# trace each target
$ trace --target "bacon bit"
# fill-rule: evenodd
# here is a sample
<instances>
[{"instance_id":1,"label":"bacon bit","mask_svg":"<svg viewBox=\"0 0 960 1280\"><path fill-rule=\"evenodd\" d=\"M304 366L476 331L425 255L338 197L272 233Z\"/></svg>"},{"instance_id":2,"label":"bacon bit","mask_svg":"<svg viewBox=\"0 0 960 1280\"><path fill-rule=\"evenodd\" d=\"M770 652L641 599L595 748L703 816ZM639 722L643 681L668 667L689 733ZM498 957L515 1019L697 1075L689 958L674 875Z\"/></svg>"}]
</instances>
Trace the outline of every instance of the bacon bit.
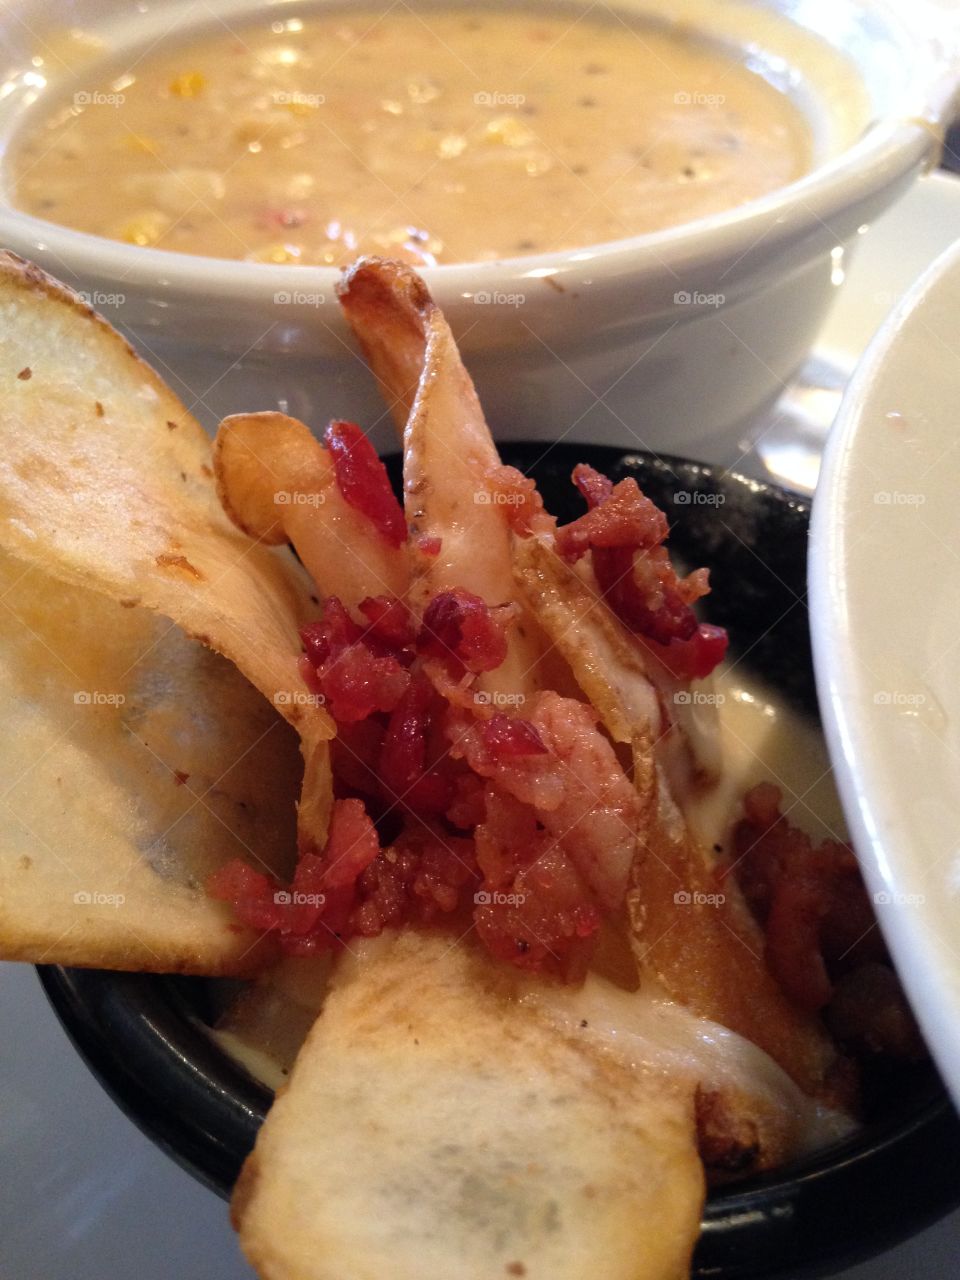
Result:
<instances>
[{"instance_id":1,"label":"bacon bit","mask_svg":"<svg viewBox=\"0 0 960 1280\"><path fill-rule=\"evenodd\" d=\"M383 742L379 764L380 775L386 788L396 799L415 811L423 813L443 813L451 799L449 782L438 771L427 767L428 734L436 696L431 684L422 676L416 676L411 681L392 714Z\"/></svg>"},{"instance_id":2,"label":"bacon bit","mask_svg":"<svg viewBox=\"0 0 960 1280\"><path fill-rule=\"evenodd\" d=\"M407 531L402 509L391 487L385 467L362 430L356 424L340 420L333 420L324 434L324 441L333 458L337 485L346 503L366 516L389 545L398 548L407 540Z\"/></svg>"},{"instance_id":3,"label":"bacon bit","mask_svg":"<svg viewBox=\"0 0 960 1280\"><path fill-rule=\"evenodd\" d=\"M325 868L323 872L324 888L336 889L352 886L358 877L381 851L376 831L361 801L357 799L337 800L333 807L328 838L324 853Z\"/></svg>"},{"instance_id":4,"label":"bacon bit","mask_svg":"<svg viewBox=\"0 0 960 1280\"><path fill-rule=\"evenodd\" d=\"M491 495L496 504L504 506L507 518L514 532L522 536L538 533L553 532L557 521L545 511L543 501L534 481L512 466L499 466L490 471L487 478Z\"/></svg>"},{"instance_id":5,"label":"bacon bit","mask_svg":"<svg viewBox=\"0 0 960 1280\"><path fill-rule=\"evenodd\" d=\"M174 774L173 774L176 785L181 786L185 784L189 780L190 774L181 770L174 770Z\"/></svg>"},{"instance_id":6,"label":"bacon bit","mask_svg":"<svg viewBox=\"0 0 960 1280\"><path fill-rule=\"evenodd\" d=\"M578 464L574 469L572 477L573 482L591 510L598 507L612 496L614 487L613 480L586 464Z\"/></svg>"},{"instance_id":7,"label":"bacon bit","mask_svg":"<svg viewBox=\"0 0 960 1280\"><path fill-rule=\"evenodd\" d=\"M412 618L405 604L398 597L378 596L365 599L359 604L359 610L369 622L369 626L364 633L364 639L369 641L372 637L396 650L412 648L415 642L415 632Z\"/></svg>"},{"instance_id":8,"label":"bacon bit","mask_svg":"<svg viewBox=\"0 0 960 1280\"><path fill-rule=\"evenodd\" d=\"M334 802L327 842L322 855L308 849L302 852L289 890L281 888L276 881L238 859L223 865L207 880L206 889L211 898L232 903L239 919L250 927L276 933L282 949L293 954L305 954L335 944L338 928L355 904L357 880L381 852L375 829L360 800L347 799Z\"/></svg>"},{"instance_id":9,"label":"bacon bit","mask_svg":"<svg viewBox=\"0 0 960 1280\"><path fill-rule=\"evenodd\" d=\"M26 381L32 379L32 369L29 367L24 367L17 375L18 380Z\"/></svg>"},{"instance_id":10,"label":"bacon bit","mask_svg":"<svg viewBox=\"0 0 960 1280\"><path fill-rule=\"evenodd\" d=\"M627 478L615 485L606 477L582 463L573 473L574 482L591 507L586 514L557 530L557 552L571 564L595 547L607 548L652 549L664 542L668 534L668 526L665 514L641 492L635 479Z\"/></svg>"},{"instance_id":11,"label":"bacon bit","mask_svg":"<svg viewBox=\"0 0 960 1280\"><path fill-rule=\"evenodd\" d=\"M95 401L95 412L97 417L100 418L104 417L105 411L103 405L100 401Z\"/></svg>"},{"instance_id":12,"label":"bacon bit","mask_svg":"<svg viewBox=\"0 0 960 1280\"><path fill-rule=\"evenodd\" d=\"M828 839L816 847L807 834L790 825L781 812L781 792L771 783L761 783L744 797L744 817L734 831L734 843L739 859L733 870L750 908L765 930L768 965L788 996L805 1009L820 1010L830 1001L837 976L866 962L886 956L851 847Z\"/></svg>"},{"instance_id":13,"label":"bacon bit","mask_svg":"<svg viewBox=\"0 0 960 1280\"><path fill-rule=\"evenodd\" d=\"M300 631L300 638L305 648L306 655L313 667L318 668L324 665L330 657L335 656L345 648L361 639L362 628L352 620L339 598L332 596L325 601L321 619L306 625Z\"/></svg>"},{"instance_id":14,"label":"bacon bit","mask_svg":"<svg viewBox=\"0 0 960 1280\"><path fill-rule=\"evenodd\" d=\"M487 816L475 833L478 864L485 877L477 896L474 917L479 937L495 957L527 970L554 972L570 982L584 975L601 918L588 888L565 852L537 823L532 809L492 790L487 793Z\"/></svg>"},{"instance_id":15,"label":"bacon bit","mask_svg":"<svg viewBox=\"0 0 960 1280\"><path fill-rule=\"evenodd\" d=\"M277 888L275 882L265 874L256 871L241 859L234 859L220 866L207 880L205 887L208 895L216 900L228 902L232 905L239 920L249 927L259 931L278 929L282 917L275 899Z\"/></svg>"},{"instance_id":16,"label":"bacon bit","mask_svg":"<svg viewBox=\"0 0 960 1280\"><path fill-rule=\"evenodd\" d=\"M427 828L404 833L365 870L358 881L359 904L351 916L351 927L362 936L376 936L386 927L394 927L405 922L429 923L456 910L464 899L473 894L480 881L473 841L459 837L444 836Z\"/></svg>"},{"instance_id":17,"label":"bacon bit","mask_svg":"<svg viewBox=\"0 0 960 1280\"><path fill-rule=\"evenodd\" d=\"M410 680L409 673L392 657L376 656L367 646L358 643L347 647L316 671L317 682L330 712L336 721L348 723L363 720L375 712L391 712L401 700Z\"/></svg>"},{"instance_id":18,"label":"bacon bit","mask_svg":"<svg viewBox=\"0 0 960 1280\"><path fill-rule=\"evenodd\" d=\"M198 569L182 554L160 553L155 558L156 564L160 567L169 567L181 569L197 580L204 581L204 574Z\"/></svg>"},{"instance_id":19,"label":"bacon bit","mask_svg":"<svg viewBox=\"0 0 960 1280\"><path fill-rule=\"evenodd\" d=\"M629 629L646 639L667 668L680 679L706 677L725 655L727 635L721 628L700 626L690 606L710 591L707 570L697 570L683 578L678 577L663 544L669 532L665 515L641 491L632 477L615 484L589 466L581 465L574 469L573 480L590 507L585 515L556 532L557 553L573 564L589 551L597 583L611 609Z\"/></svg>"},{"instance_id":20,"label":"bacon bit","mask_svg":"<svg viewBox=\"0 0 960 1280\"><path fill-rule=\"evenodd\" d=\"M502 664L507 654L507 628L514 621L514 606L490 607L478 596L459 588L435 594L425 610L422 627L417 640L418 652L423 656L440 660L445 666L477 673L493 670Z\"/></svg>"},{"instance_id":21,"label":"bacon bit","mask_svg":"<svg viewBox=\"0 0 960 1280\"><path fill-rule=\"evenodd\" d=\"M484 745L492 756L499 759L507 759L515 757L547 754L548 750L535 726L530 721L498 713L482 723L481 730Z\"/></svg>"},{"instance_id":22,"label":"bacon bit","mask_svg":"<svg viewBox=\"0 0 960 1280\"><path fill-rule=\"evenodd\" d=\"M674 676L682 680L702 679L708 676L724 658L728 648L729 638L726 629L709 624L700 624L693 636L686 640L674 639L667 645L661 645L648 639L647 643Z\"/></svg>"},{"instance_id":23,"label":"bacon bit","mask_svg":"<svg viewBox=\"0 0 960 1280\"><path fill-rule=\"evenodd\" d=\"M442 539L437 536L422 534L417 536L415 540L418 550L423 554L432 557L438 556L442 548Z\"/></svg>"},{"instance_id":24,"label":"bacon bit","mask_svg":"<svg viewBox=\"0 0 960 1280\"><path fill-rule=\"evenodd\" d=\"M363 629L350 616L338 598L332 596L325 602L322 618L302 628L300 634L307 659L301 671L310 690L323 696L330 712L337 722L350 723L363 720L375 712L392 712L402 697L410 680L408 671L393 653L384 651L384 646L367 643ZM376 640L374 624L370 624L371 639ZM376 611L376 601L370 605Z\"/></svg>"},{"instance_id":25,"label":"bacon bit","mask_svg":"<svg viewBox=\"0 0 960 1280\"><path fill-rule=\"evenodd\" d=\"M178 429L179 425L176 421L168 420L167 419L166 424L167 429L172 431Z\"/></svg>"}]
</instances>

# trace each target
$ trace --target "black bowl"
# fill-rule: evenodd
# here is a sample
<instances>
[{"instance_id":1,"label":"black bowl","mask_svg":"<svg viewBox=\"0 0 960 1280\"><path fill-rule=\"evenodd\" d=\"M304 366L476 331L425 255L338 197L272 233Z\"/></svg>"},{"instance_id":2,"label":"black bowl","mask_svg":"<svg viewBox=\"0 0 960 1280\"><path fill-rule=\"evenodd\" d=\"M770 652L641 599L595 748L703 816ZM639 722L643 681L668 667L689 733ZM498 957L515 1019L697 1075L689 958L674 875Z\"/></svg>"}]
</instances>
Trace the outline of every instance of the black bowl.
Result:
<instances>
[{"instance_id":1,"label":"black bowl","mask_svg":"<svg viewBox=\"0 0 960 1280\"><path fill-rule=\"evenodd\" d=\"M960 1203L960 1123L932 1066L921 1066L868 1077L865 1124L857 1135L776 1173L709 1195L693 1275L727 1280L790 1273L826 1274L851 1261L874 1254L922 1228ZM688 563L711 567L710 619L730 628L733 648L790 703L816 716L806 600L806 554L809 507L795 495L699 464L583 445L518 445L504 447L504 459L536 477L549 509L567 519L581 509L568 478L575 462L588 461L615 479L634 475L646 493L667 511L673 526L671 545ZM45 967L39 970L46 992L73 1042L107 1090L152 1139L208 1186L227 1197L271 1101L270 1092L217 1047L205 1032L217 1004L213 983L202 980Z\"/></svg>"}]
</instances>

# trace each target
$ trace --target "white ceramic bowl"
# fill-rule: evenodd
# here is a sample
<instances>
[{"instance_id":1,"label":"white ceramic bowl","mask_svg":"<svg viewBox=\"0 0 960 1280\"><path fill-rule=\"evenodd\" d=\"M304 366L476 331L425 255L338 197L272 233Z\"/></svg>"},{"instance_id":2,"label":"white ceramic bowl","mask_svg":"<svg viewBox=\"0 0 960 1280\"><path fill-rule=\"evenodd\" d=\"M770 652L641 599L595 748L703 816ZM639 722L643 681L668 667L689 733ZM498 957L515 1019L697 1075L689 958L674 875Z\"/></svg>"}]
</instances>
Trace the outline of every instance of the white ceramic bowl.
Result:
<instances>
[{"instance_id":1,"label":"white ceramic bowl","mask_svg":"<svg viewBox=\"0 0 960 1280\"><path fill-rule=\"evenodd\" d=\"M735 210L664 231L563 253L435 268L424 273L457 332L494 428L501 437L578 438L724 460L744 427L771 405L801 362L842 274L842 254L937 152L937 129L958 84L957 22L949 0L624 0L610 0L609 8L671 22L690 22L785 89L809 119L815 141L816 165L804 179ZM384 446L390 437L373 384L354 352L334 299L334 270L222 261L136 248L64 229L18 212L0 196L0 241L82 291L139 346L206 423L237 410L285 406L317 427L334 414L359 419ZM193 24L235 24L263 0L72 0L5 0L0 16L0 147L42 107L42 97L97 85L97 59L123 60L126 49L180 37ZM48 46L65 25L97 34L101 49L67 71ZM573 0L554 0L572 11L584 7Z\"/></svg>"},{"instance_id":2,"label":"white ceramic bowl","mask_svg":"<svg viewBox=\"0 0 960 1280\"><path fill-rule=\"evenodd\" d=\"M960 1107L960 682L957 677L960 606L960 442L957 431L960 397L960 242L934 264L882 325L853 377L827 445L814 504L810 556L811 619L820 705L843 805L876 910L901 977L942 1075Z\"/></svg>"}]
</instances>

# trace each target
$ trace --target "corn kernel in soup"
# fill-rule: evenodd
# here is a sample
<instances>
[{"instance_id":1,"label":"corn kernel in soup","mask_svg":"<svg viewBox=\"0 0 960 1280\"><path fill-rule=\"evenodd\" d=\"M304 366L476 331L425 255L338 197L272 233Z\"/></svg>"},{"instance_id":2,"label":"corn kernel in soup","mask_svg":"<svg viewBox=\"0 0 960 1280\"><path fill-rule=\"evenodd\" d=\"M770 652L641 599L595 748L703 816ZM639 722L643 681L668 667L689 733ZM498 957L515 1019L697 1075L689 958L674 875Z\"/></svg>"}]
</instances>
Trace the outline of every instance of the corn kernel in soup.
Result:
<instances>
[{"instance_id":1,"label":"corn kernel in soup","mask_svg":"<svg viewBox=\"0 0 960 1280\"><path fill-rule=\"evenodd\" d=\"M10 158L16 203L31 213L87 232L162 249L271 263L340 264L363 252L383 252L419 263L478 260L571 248L670 226L741 204L801 176L810 162L806 124L788 99L740 62L732 50L615 18L545 11L409 10L378 11L352 10L259 21L234 34L224 28L151 50L35 123Z\"/></svg>"}]
</instances>

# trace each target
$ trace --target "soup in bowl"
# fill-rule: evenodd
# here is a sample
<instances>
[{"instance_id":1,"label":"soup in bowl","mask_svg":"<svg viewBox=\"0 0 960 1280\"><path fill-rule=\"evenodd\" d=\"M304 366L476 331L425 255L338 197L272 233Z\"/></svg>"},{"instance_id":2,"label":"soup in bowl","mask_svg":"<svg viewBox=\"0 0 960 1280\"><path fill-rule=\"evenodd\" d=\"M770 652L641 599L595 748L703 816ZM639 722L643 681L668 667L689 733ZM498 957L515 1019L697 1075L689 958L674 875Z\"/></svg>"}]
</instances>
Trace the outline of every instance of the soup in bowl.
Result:
<instances>
[{"instance_id":1,"label":"soup in bowl","mask_svg":"<svg viewBox=\"0 0 960 1280\"><path fill-rule=\"evenodd\" d=\"M205 33L164 40L135 58L122 59L85 91L67 92L24 130L9 159L14 202L37 217L123 242L187 253L261 262L343 265L360 253L397 253L422 266L561 251L663 229L731 208L788 184L810 169L812 142L806 119L760 63L753 69L735 52L694 32L676 33L605 11L579 14L529 6L511 10L439 8L425 16L410 9L312 11L303 17L277 18L271 9Z\"/></svg>"},{"instance_id":2,"label":"soup in bowl","mask_svg":"<svg viewBox=\"0 0 960 1280\"><path fill-rule=\"evenodd\" d=\"M288 410L316 426L349 409L386 448L391 435L342 324L334 294L337 264L370 249L416 261L450 319L498 434L587 440L726 458L799 367L836 288L839 258L937 152L937 124L952 97L957 65L948 28L919 35L903 24L894 4L747 2L623 0L598 13L570 0L513 5L415 4L401 13L369 3L259 4L230 0L205 5L74 0L68 25L38 0L13 0L0 23L2 36L0 241L76 286L170 376L189 405L208 423L250 404Z\"/></svg>"}]
</instances>

